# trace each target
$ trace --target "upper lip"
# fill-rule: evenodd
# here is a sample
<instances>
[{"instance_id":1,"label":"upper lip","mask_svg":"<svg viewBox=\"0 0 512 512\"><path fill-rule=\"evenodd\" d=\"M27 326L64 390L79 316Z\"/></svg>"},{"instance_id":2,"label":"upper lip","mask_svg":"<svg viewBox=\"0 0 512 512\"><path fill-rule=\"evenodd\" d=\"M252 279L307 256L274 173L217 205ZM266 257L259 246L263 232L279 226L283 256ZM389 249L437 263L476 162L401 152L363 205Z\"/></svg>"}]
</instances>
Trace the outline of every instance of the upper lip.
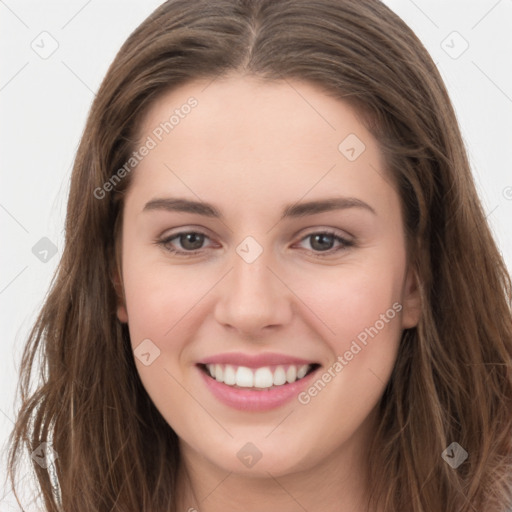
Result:
<instances>
[{"instance_id":1,"label":"upper lip","mask_svg":"<svg viewBox=\"0 0 512 512\"><path fill-rule=\"evenodd\" d=\"M209 364L228 364L236 366L242 366L250 368L255 368L267 366L282 365L297 365L314 364L316 362L283 354L273 353L265 353L254 355L234 352L230 353L219 354L202 359L198 364L206 365Z\"/></svg>"}]
</instances>

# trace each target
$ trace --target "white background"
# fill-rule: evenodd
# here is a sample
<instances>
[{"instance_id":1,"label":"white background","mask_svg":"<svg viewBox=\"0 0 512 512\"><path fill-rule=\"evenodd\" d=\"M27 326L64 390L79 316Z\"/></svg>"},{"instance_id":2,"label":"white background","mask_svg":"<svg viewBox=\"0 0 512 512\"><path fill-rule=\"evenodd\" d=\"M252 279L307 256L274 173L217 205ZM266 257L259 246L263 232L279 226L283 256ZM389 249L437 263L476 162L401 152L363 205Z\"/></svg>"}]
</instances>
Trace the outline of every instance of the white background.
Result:
<instances>
[{"instance_id":1,"label":"white background","mask_svg":"<svg viewBox=\"0 0 512 512\"><path fill-rule=\"evenodd\" d=\"M137 25L162 2L158 0L133 1L107 0L36 1L0 0L0 46L1 50L0 83L0 222L1 228L0 273L0 449L0 511L18 510L11 492L1 487L5 476L4 445L13 423L16 407L14 401L18 364L27 333L41 305L62 250L64 217L70 173L74 156L94 94L120 46ZM404 19L424 43L441 71L456 110L481 198L497 240L508 266L512 270L512 231L509 226L512 215L512 36L512 0L489 0L467 1L387 0L387 4ZM32 252L32 247L45 236L57 246L57 254L44 264ZM39 36L45 30L58 44L57 50L47 59L42 58L31 48L46 37L45 49L51 47L49 36ZM461 51L464 41L452 31L457 31L470 47L456 59L447 54Z\"/></svg>"}]
</instances>

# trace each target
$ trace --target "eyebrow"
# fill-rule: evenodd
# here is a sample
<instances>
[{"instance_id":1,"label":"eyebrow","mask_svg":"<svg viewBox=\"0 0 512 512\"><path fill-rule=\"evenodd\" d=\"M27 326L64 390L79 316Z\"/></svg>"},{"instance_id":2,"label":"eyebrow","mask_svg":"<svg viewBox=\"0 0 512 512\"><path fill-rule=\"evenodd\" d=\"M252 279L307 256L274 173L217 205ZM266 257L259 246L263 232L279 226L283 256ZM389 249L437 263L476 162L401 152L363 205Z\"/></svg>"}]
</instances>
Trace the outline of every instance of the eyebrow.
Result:
<instances>
[{"instance_id":1,"label":"eyebrow","mask_svg":"<svg viewBox=\"0 0 512 512\"><path fill-rule=\"evenodd\" d=\"M298 218L335 210L342 210L352 208L359 208L370 212L376 216L376 212L371 206L359 199L351 197L334 197L321 200L315 200L307 202L296 203L288 205L284 208L281 216L281 220L289 218ZM162 210L172 212L185 212L214 218L223 219L223 215L216 207L209 203L181 198L156 198L151 200L144 206L143 211L155 211Z\"/></svg>"}]
</instances>

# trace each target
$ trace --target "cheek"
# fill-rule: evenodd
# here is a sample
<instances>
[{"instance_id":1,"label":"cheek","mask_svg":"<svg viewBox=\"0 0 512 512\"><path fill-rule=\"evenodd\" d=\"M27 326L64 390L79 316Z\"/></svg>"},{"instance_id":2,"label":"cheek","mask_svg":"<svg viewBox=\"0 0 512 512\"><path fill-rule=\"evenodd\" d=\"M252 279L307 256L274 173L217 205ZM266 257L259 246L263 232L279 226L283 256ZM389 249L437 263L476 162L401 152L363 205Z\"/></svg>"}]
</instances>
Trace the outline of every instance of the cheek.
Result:
<instances>
[{"instance_id":1,"label":"cheek","mask_svg":"<svg viewBox=\"0 0 512 512\"><path fill-rule=\"evenodd\" d=\"M187 368L180 363L186 356L187 345L192 338L195 327L194 316L199 309L195 307L207 289L203 274L202 284L197 273L190 272L183 267L151 263L133 254L124 261L124 282L130 337L138 373L144 387L156 407L169 424L176 428L176 416L170 412L180 409L185 403L188 415L199 414L194 408L194 402L190 402L190 395L184 390L189 389ZM144 360L137 354L151 353L150 363L146 365ZM178 430L181 435L187 434Z\"/></svg>"},{"instance_id":2,"label":"cheek","mask_svg":"<svg viewBox=\"0 0 512 512\"><path fill-rule=\"evenodd\" d=\"M315 314L311 321L312 329L322 333L324 342L328 345L331 359L319 375L320 382L303 397L303 404L311 402L309 406L320 414L322 410L330 409L333 417L349 415L356 422L361 421L377 402L388 381L395 362L402 331L401 326L402 305L401 288L403 277L403 267L399 252L394 254L396 258L383 256L374 262L342 268L323 278L319 275L313 282L310 275L297 282L297 293Z\"/></svg>"},{"instance_id":3,"label":"cheek","mask_svg":"<svg viewBox=\"0 0 512 512\"><path fill-rule=\"evenodd\" d=\"M326 418L326 410L329 417L322 429L325 437L342 435L340 429L347 435L360 425L377 403L389 380L396 358L401 336L401 288L403 277L403 261L400 253L395 252L359 266L344 267L328 279L317 280L314 289L304 281L301 292L306 302L327 327L322 328L325 343L329 345L332 360L321 371L318 377L299 399L311 416L320 415ZM316 326L321 325L317 319Z\"/></svg>"},{"instance_id":4,"label":"cheek","mask_svg":"<svg viewBox=\"0 0 512 512\"><path fill-rule=\"evenodd\" d=\"M132 343L142 336L162 340L170 336L174 328L197 304L207 290L204 273L191 270L191 267L181 266L171 266L160 263L148 262L134 255L124 261L124 285L130 332L133 338Z\"/></svg>"},{"instance_id":5,"label":"cheek","mask_svg":"<svg viewBox=\"0 0 512 512\"><path fill-rule=\"evenodd\" d=\"M381 260L380 264L350 265L328 273L319 273L315 276L303 275L300 280L296 280L294 290L314 314L315 330L319 328L337 354L345 350L348 343L359 336L363 338L368 329L377 324L378 330L387 333L392 329L395 335L400 333L401 288L403 270L399 265L387 264Z\"/></svg>"}]
</instances>

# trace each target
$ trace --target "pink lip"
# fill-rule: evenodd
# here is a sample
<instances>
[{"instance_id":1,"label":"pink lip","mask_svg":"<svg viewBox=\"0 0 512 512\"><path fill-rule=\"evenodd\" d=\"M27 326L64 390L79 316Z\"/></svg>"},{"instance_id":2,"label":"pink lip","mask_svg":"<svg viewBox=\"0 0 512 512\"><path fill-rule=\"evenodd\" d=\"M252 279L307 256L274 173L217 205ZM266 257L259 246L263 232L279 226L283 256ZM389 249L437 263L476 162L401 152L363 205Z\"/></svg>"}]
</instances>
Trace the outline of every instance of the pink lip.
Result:
<instances>
[{"instance_id":1,"label":"pink lip","mask_svg":"<svg viewBox=\"0 0 512 512\"><path fill-rule=\"evenodd\" d=\"M256 368L265 366L286 365L298 365L313 364L316 362L282 354L272 353L266 353L255 355L251 355L233 352L231 353L220 354L206 358L198 362L198 364L206 365L209 364L228 364L236 366L242 366L250 368Z\"/></svg>"},{"instance_id":2,"label":"pink lip","mask_svg":"<svg viewBox=\"0 0 512 512\"><path fill-rule=\"evenodd\" d=\"M222 403L230 407L244 411L249 411L258 412L270 410L281 406L297 397L300 392L310 385L311 381L316 375L318 368L313 371L298 381L273 388L257 390L253 389L236 388L217 381L198 366L198 369L206 385L213 395Z\"/></svg>"}]
</instances>

